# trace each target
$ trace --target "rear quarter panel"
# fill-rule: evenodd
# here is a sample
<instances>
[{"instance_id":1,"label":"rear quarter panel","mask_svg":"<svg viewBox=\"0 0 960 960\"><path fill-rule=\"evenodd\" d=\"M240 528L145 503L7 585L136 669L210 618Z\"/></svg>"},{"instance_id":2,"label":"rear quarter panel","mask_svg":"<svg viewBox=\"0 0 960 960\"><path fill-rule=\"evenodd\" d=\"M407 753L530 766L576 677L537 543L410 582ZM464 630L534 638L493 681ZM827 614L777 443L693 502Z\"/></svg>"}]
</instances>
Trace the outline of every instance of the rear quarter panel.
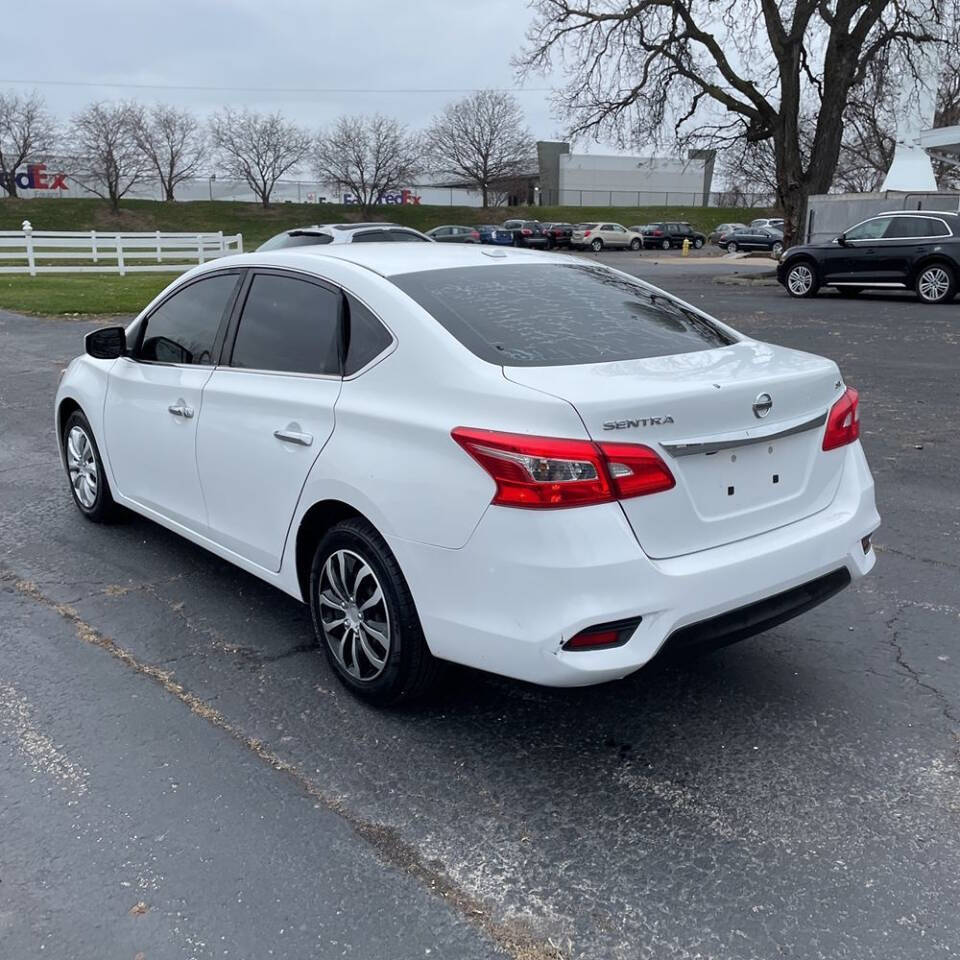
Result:
<instances>
[{"instance_id":1,"label":"rear quarter panel","mask_svg":"<svg viewBox=\"0 0 960 960\"><path fill-rule=\"evenodd\" d=\"M343 501L364 514L383 535L457 549L466 543L496 492L492 478L450 437L453 427L464 426L585 439L585 427L569 402L533 392L504 378L502 368L479 360L442 328L439 323L384 278L365 280L348 288L371 308L395 334L395 350L358 376L346 379L336 406L334 433L308 476L294 520L294 530L305 512L315 503L331 499Z\"/></svg>"}]
</instances>

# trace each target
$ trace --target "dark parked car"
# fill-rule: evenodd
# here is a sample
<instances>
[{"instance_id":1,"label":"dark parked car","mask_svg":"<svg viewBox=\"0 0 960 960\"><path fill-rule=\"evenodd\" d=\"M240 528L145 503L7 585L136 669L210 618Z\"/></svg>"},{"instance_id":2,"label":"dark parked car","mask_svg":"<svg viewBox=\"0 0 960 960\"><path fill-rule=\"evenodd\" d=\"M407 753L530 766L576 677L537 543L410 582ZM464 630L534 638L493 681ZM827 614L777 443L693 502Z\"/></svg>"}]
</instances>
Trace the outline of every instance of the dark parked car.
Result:
<instances>
[{"instance_id":1,"label":"dark parked car","mask_svg":"<svg viewBox=\"0 0 960 960\"><path fill-rule=\"evenodd\" d=\"M708 234L708 242L712 244L721 244L724 236L738 229L746 229L746 224L738 222L726 223L720 224Z\"/></svg>"},{"instance_id":2,"label":"dark parked car","mask_svg":"<svg viewBox=\"0 0 960 960\"><path fill-rule=\"evenodd\" d=\"M481 225L476 228L480 235L480 242L484 244L499 245L506 245L508 246L513 244L513 233L510 231L495 225Z\"/></svg>"},{"instance_id":3,"label":"dark parked car","mask_svg":"<svg viewBox=\"0 0 960 960\"><path fill-rule=\"evenodd\" d=\"M572 234L574 229L573 225L569 223L543 223L542 229L548 239L548 248L561 247L570 247Z\"/></svg>"},{"instance_id":4,"label":"dark parked car","mask_svg":"<svg viewBox=\"0 0 960 960\"><path fill-rule=\"evenodd\" d=\"M706 236L693 228L689 222L659 222L648 224L643 230L643 247L658 247L665 250L682 246L684 239L688 239L691 246L697 249L702 248L706 242Z\"/></svg>"},{"instance_id":5,"label":"dark parked car","mask_svg":"<svg viewBox=\"0 0 960 960\"><path fill-rule=\"evenodd\" d=\"M783 233L778 229L771 227L743 227L726 234L720 239L720 245L726 249L728 253L734 253L740 251L767 250L772 252L775 257L779 257L783 250Z\"/></svg>"},{"instance_id":6,"label":"dark parked car","mask_svg":"<svg viewBox=\"0 0 960 960\"><path fill-rule=\"evenodd\" d=\"M455 225L442 225L429 230L426 235L436 242L459 243L481 243L481 233L474 227Z\"/></svg>"},{"instance_id":7,"label":"dark parked car","mask_svg":"<svg viewBox=\"0 0 960 960\"><path fill-rule=\"evenodd\" d=\"M502 228L511 231L514 239L514 245L521 247L547 247L548 239L543 230L543 225L537 221L512 219L505 221Z\"/></svg>"},{"instance_id":8,"label":"dark parked car","mask_svg":"<svg viewBox=\"0 0 960 960\"><path fill-rule=\"evenodd\" d=\"M814 296L822 285L833 286L844 295L855 295L870 287L914 289L922 302L933 304L946 303L954 298L960 276L960 215L952 212L930 211L897 211L874 216L850 228L831 242L790 247L776 269L778 279L792 297Z\"/></svg>"}]
</instances>

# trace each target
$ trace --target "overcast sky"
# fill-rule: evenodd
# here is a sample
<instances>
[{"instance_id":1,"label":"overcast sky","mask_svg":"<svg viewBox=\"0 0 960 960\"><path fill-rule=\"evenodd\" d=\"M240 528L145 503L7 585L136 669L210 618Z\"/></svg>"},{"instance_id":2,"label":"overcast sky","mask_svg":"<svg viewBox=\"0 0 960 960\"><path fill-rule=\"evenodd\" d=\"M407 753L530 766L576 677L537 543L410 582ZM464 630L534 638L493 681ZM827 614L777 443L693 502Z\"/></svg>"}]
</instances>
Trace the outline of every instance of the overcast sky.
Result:
<instances>
[{"instance_id":1,"label":"overcast sky","mask_svg":"<svg viewBox=\"0 0 960 960\"><path fill-rule=\"evenodd\" d=\"M65 119L92 100L132 97L144 102L170 102L207 114L225 103L262 111L280 110L298 122L316 129L343 113L383 111L418 128L447 103L473 88L517 88L509 58L520 50L531 14L523 0L291 0L76 0L27 0L11 5L0 21L0 87L24 91L37 87L57 115ZM551 114L547 78L535 78L516 93L536 139L558 138L563 126ZM375 93L319 92L270 92L270 88L289 90L371 90ZM231 89L176 89L190 87Z\"/></svg>"}]
</instances>

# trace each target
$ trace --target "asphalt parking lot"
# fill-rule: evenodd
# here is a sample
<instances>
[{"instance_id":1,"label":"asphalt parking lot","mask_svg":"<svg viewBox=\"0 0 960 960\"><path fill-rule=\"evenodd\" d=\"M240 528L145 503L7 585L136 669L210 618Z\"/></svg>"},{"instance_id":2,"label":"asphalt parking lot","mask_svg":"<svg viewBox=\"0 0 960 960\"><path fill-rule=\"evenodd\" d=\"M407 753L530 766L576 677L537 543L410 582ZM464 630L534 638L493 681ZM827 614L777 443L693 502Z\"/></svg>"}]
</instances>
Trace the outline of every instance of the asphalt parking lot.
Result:
<instances>
[{"instance_id":1,"label":"asphalt parking lot","mask_svg":"<svg viewBox=\"0 0 960 960\"><path fill-rule=\"evenodd\" d=\"M684 665L655 665L613 686L556 692L462 670L440 696L415 712L376 712L344 693L313 646L307 608L144 519L102 528L85 522L73 507L55 452L51 404L59 371L93 323L0 315L0 952L4 957L115 958L450 958L715 960L949 958L960 956L960 454L960 304L926 308L904 294L792 301L777 287L719 285L714 267L649 254L604 255L755 336L834 357L861 394L864 445L874 471L882 520L875 573L826 604L764 635Z\"/></svg>"}]
</instances>

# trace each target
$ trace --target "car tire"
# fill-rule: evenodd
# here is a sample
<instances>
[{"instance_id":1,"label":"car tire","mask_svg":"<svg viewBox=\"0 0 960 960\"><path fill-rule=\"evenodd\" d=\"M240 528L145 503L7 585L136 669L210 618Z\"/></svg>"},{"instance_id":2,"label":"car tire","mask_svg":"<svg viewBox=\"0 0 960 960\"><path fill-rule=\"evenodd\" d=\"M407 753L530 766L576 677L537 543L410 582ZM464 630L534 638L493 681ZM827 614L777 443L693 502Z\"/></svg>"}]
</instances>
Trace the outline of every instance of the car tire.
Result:
<instances>
[{"instance_id":1,"label":"car tire","mask_svg":"<svg viewBox=\"0 0 960 960\"><path fill-rule=\"evenodd\" d=\"M927 265L918 273L915 284L916 293L922 302L933 305L951 302L956 293L956 277L953 270L945 263L938 261Z\"/></svg>"},{"instance_id":2,"label":"car tire","mask_svg":"<svg viewBox=\"0 0 960 960\"><path fill-rule=\"evenodd\" d=\"M642 245L640 240L637 238L633 238L630 243L629 246L632 251L636 251L640 250Z\"/></svg>"},{"instance_id":3,"label":"car tire","mask_svg":"<svg viewBox=\"0 0 960 960\"><path fill-rule=\"evenodd\" d=\"M784 285L789 295L796 298L806 298L815 296L819 288L819 282L817 278L815 266L811 261L804 259L798 261L789 267L785 274Z\"/></svg>"},{"instance_id":4,"label":"car tire","mask_svg":"<svg viewBox=\"0 0 960 960\"><path fill-rule=\"evenodd\" d=\"M735 253L739 250L737 243L731 241L726 244L726 251L729 253Z\"/></svg>"},{"instance_id":5,"label":"car tire","mask_svg":"<svg viewBox=\"0 0 960 960\"><path fill-rule=\"evenodd\" d=\"M444 665L429 652L409 587L390 548L372 525L361 517L352 517L333 526L319 541L313 559L310 580L310 604L315 634L339 680L356 696L378 706L395 706L422 697L437 682Z\"/></svg>"},{"instance_id":6,"label":"car tire","mask_svg":"<svg viewBox=\"0 0 960 960\"><path fill-rule=\"evenodd\" d=\"M772 245L771 250L772 253L775 258L779 259L783 252L783 246L782 242L778 241Z\"/></svg>"},{"instance_id":7,"label":"car tire","mask_svg":"<svg viewBox=\"0 0 960 960\"><path fill-rule=\"evenodd\" d=\"M61 438L63 457L74 502L82 514L92 522L105 523L115 520L120 512L113 498L93 432L85 415L79 410L75 410L66 420Z\"/></svg>"},{"instance_id":8,"label":"car tire","mask_svg":"<svg viewBox=\"0 0 960 960\"><path fill-rule=\"evenodd\" d=\"M694 238L693 244L694 248L700 250L704 245L704 241L701 237Z\"/></svg>"},{"instance_id":9,"label":"car tire","mask_svg":"<svg viewBox=\"0 0 960 960\"><path fill-rule=\"evenodd\" d=\"M596 253L600 252L603 248L603 242L599 237L590 242L590 248Z\"/></svg>"},{"instance_id":10,"label":"car tire","mask_svg":"<svg viewBox=\"0 0 960 960\"><path fill-rule=\"evenodd\" d=\"M672 246L670 239L665 238L661 243L661 249L665 250L670 250Z\"/></svg>"}]
</instances>

